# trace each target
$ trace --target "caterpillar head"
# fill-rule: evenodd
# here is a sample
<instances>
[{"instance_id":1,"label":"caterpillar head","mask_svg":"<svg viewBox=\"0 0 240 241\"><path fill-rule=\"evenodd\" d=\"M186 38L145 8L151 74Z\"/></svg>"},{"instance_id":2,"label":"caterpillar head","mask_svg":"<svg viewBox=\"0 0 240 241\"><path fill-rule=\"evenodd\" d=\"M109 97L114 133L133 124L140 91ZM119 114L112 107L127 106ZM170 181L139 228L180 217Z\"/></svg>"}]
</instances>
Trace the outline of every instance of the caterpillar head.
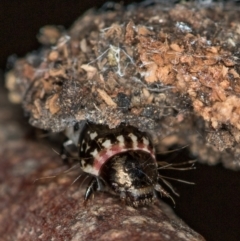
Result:
<instances>
[{"instance_id":1,"label":"caterpillar head","mask_svg":"<svg viewBox=\"0 0 240 241\"><path fill-rule=\"evenodd\" d=\"M157 167L154 161L149 154L139 151L127 151L129 152L119 154L112 157L103 167L99 175L115 194L119 195L121 200L127 204L133 206L139 206L148 204L152 202L155 197L155 189L154 187L157 183L158 172L157 171Z\"/></svg>"}]
</instances>

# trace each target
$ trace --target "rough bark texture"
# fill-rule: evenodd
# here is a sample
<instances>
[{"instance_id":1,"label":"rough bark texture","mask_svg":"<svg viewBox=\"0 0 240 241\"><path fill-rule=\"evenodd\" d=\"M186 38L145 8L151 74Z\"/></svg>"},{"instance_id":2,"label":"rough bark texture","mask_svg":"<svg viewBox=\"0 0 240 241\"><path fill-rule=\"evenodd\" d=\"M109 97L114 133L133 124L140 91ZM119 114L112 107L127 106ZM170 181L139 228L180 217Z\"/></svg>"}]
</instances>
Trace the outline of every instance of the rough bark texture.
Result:
<instances>
[{"instance_id":1,"label":"rough bark texture","mask_svg":"<svg viewBox=\"0 0 240 241\"><path fill-rule=\"evenodd\" d=\"M132 5L126 8L117 5L113 11L90 11L76 21L72 28L67 32L49 25L42 29L39 38L44 47L37 52L30 54L24 59L18 60L15 64L15 68L7 75L7 86L11 90L10 99L15 102L22 102L24 109L30 116L30 123L37 127L57 132L64 130L66 126L72 125L77 121L87 119L95 123L107 124L112 128L123 122L137 127L152 134L152 139L158 151L163 151L174 145L189 145L192 152L198 156L199 160L212 164L222 161L225 166L236 170L240 168L240 144L239 133L240 129L239 120L240 115L239 50L240 33L239 28L239 11L238 7L223 8L219 5L202 6L195 4L165 6L159 3L152 6L138 5Z\"/></svg>"},{"instance_id":2,"label":"rough bark texture","mask_svg":"<svg viewBox=\"0 0 240 241\"><path fill-rule=\"evenodd\" d=\"M67 167L61 166L61 160L51 148L52 147L35 140L30 140L24 137L25 129L16 121L18 118L19 108L15 108L6 102L6 96L1 90L0 95L0 139L1 143L0 150L0 240L8 241L49 240L121 240L125 239L130 240L154 240L199 241L204 239L190 228L181 220L174 215L171 209L162 203L157 203L151 206L135 209L123 205L118 198L102 193L97 193L94 200L89 201L88 205L85 208L82 203L85 188L78 185L82 183L82 180L72 185L71 184L80 171L78 168L68 174L63 174L51 179L35 180L46 176L56 175L63 172Z\"/></svg>"}]
</instances>

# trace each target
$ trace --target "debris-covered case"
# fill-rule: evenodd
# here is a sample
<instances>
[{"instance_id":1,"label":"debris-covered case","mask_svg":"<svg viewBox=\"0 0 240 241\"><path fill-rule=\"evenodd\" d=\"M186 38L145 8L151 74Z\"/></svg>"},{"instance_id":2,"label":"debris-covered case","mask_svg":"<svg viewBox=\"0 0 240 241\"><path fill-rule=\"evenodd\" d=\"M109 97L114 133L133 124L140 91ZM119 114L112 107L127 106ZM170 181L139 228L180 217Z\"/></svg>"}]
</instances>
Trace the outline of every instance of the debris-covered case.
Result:
<instances>
[{"instance_id":1,"label":"debris-covered case","mask_svg":"<svg viewBox=\"0 0 240 241\"><path fill-rule=\"evenodd\" d=\"M93 123L106 125L113 129L122 123L136 127L141 131L148 132L157 151L163 151L173 145L183 146L188 145L192 152L198 156L200 160L213 164L221 160L227 168L239 169L239 134L240 126L239 122L240 110L239 45L240 38L239 27L239 12L237 8L220 7L215 5L203 6L196 4L183 4L172 6L157 3L148 5L146 2L137 6L133 5L126 7L115 5L115 9L98 11L90 10L75 22L71 29L67 31L57 27L49 26L42 28L38 36L43 45L41 49L35 52L28 54L25 58L17 60L12 71L7 74L7 86L10 91L10 99L14 102L21 102L25 111L29 115L31 125L55 132L60 132L80 121L87 120Z\"/></svg>"}]
</instances>

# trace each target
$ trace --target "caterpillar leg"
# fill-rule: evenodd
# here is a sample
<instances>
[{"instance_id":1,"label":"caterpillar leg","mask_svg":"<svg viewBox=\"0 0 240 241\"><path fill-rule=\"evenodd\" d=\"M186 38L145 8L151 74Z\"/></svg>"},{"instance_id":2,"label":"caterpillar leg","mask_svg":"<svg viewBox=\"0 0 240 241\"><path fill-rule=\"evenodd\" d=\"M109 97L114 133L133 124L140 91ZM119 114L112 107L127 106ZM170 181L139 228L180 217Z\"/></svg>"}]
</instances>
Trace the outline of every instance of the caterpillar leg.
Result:
<instances>
[{"instance_id":1,"label":"caterpillar leg","mask_svg":"<svg viewBox=\"0 0 240 241\"><path fill-rule=\"evenodd\" d=\"M85 206L88 200L89 200L92 195L93 197L94 192L101 190L103 190L103 185L99 178L93 177L90 182L88 186L87 187L84 197L84 204Z\"/></svg>"},{"instance_id":2,"label":"caterpillar leg","mask_svg":"<svg viewBox=\"0 0 240 241\"><path fill-rule=\"evenodd\" d=\"M175 207L175 202L171 195L159 184L156 184L154 187L155 191L156 191L162 195L164 197L170 198L174 205Z\"/></svg>"}]
</instances>

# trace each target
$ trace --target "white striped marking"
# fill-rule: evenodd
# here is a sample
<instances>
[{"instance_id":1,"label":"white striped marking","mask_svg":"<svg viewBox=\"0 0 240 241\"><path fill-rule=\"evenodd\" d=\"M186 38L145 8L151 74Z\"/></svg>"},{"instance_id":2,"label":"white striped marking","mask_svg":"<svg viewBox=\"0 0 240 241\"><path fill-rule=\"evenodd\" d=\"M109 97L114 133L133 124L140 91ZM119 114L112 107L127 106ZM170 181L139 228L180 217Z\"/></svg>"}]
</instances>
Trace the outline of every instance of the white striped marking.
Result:
<instances>
[{"instance_id":1,"label":"white striped marking","mask_svg":"<svg viewBox=\"0 0 240 241\"><path fill-rule=\"evenodd\" d=\"M106 140L106 141L102 143L102 147L103 146L106 148L110 148L108 147L112 146L112 144L110 140Z\"/></svg>"},{"instance_id":2,"label":"white striped marking","mask_svg":"<svg viewBox=\"0 0 240 241\"><path fill-rule=\"evenodd\" d=\"M98 155L99 153L96 148L94 151L90 153L95 159Z\"/></svg>"},{"instance_id":3,"label":"white striped marking","mask_svg":"<svg viewBox=\"0 0 240 241\"><path fill-rule=\"evenodd\" d=\"M96 136L97 138L97 133L95 132L90 134L90 138L91 140L95 139Z\"/></svg>"},{"instance_id":4,"label":"white striped marking","mask_svg":"<svg viewBox=\"0 0 240 241\"><path fill-rule=\"evenodd\" d=\"M124 139L123 135L121 135L116 138L119 142L119 146L122 147L126 146L125 145Z\"/></svg>"}]
</instances>

